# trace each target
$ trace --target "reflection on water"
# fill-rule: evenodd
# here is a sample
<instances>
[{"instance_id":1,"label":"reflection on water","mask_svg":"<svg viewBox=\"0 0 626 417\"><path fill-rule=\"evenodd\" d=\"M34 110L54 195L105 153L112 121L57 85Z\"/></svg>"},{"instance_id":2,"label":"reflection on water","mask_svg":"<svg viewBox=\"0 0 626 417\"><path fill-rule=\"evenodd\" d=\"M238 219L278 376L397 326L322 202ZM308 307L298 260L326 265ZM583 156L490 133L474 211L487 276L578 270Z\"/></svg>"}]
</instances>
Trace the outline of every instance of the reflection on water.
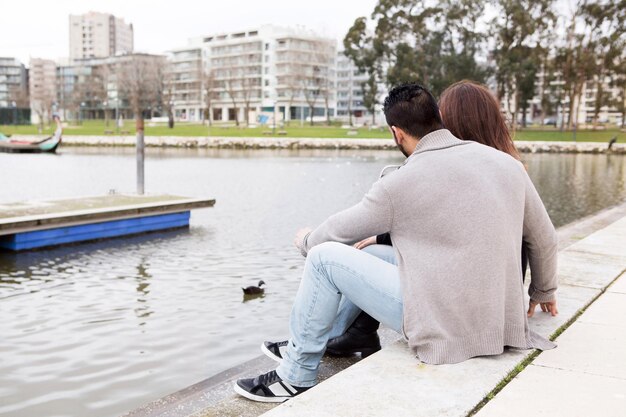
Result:
<instances>
[{"instance_id":1,"label":"reflection on water","mask_svg":"<svg viewBox=\"0 0 626 417\"><path fill-rule=\"evenodd\" d=\"M193 211L191 229L74 245L19 254L0 253L0 416L115 416L258 355L260 341L287 335L287 321L302 267L302 257L291 246L293 232L301 226L315 226L327 216L356 202L375 180L382 166L402 162L397 151L280 151L149 150L146 166L147 190L218 199L215 208ZM0 155L4 181L0 191L0 202L57 198L108 193L108 189L131 191L134 183L134 155L130 149L64 149L62 155ZM600 155L545 155L525 155L525 163L556 225L561 225L621 201L626 197L624 157ZM264 296L243 298L241 289L261 279L268 284Z\"/></svg>"}]
</instances>

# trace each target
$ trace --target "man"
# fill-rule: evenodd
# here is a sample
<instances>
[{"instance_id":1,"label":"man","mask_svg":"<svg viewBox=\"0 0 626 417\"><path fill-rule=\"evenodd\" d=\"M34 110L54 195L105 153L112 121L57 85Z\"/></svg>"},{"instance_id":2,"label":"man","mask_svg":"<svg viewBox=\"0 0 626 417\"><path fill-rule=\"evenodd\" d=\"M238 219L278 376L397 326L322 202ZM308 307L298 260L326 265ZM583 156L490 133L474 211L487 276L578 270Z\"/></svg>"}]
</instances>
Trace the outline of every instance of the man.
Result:
<instances>
[{"instance_id":1,"label":"man","mask_svg":"<svg viewBox=\"0 0 626 417\"><path fill-rule=\"evenodd\" d=\"M362 310L388 327L404 335L419 360L432 364L457 363L475 356L501 354L505 347L546 349L554 347L552 343L529 331L524 305L520 258L522 239L528 244L532 278L529 291L532 309L539 303L544 310L556 315L556 234L544 207L523 166L511 156L475 142L459 140L443 127L435 98L419 84L408 84L391 90L384 104L385 117L398 148L408 158L400 168L376 182L360 203L331 217L313 231L303 230L296 237L296 245L307 258L304 273L294 304L290 320L291 339L286 342L264 344L261 350L281 363L276 370L257 377L237 381L235 391L256 401L282 402L315 385L319 364L330 336L341 334ZM397 266L383 255L377 257L347 245L384 232L390 232Z\"/></svg>"}]
</instances>

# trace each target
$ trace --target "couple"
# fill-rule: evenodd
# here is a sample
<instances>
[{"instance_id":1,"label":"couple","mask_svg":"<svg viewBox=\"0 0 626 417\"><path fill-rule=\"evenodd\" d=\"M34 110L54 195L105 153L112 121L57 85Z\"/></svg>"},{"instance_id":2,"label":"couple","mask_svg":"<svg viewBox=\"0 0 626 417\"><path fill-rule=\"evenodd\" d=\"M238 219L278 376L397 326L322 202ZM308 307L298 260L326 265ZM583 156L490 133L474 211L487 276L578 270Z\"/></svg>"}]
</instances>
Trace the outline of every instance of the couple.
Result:
<instances>
[{"instance_id":1,"label":"couple","mask_svg":"<svg viewBox=\"0 0 626 417\"><path fill-rule=\"evenodd\" d=\"M529 330L527 319L539 304L543 311L556 315L556 272L557 240L555 231L541 200L519 159L496 100L485 87L471 82L460 82L448 88L442 95L439 106L431 93L418 84L409 84L393 88L384 102L385 117L397 146L407 158L401 167L378 180L358 204L332 216L313 231L305 229L298 232L295 243L307 260L290 319L290 340L276 343L265 342L261 350L280 363L277 369L254 378L237 380L235 392L254 401L283 402L315 385L320 362L329 342L344 346L365 314L403 335L419 360L431 364L453 364L476 356L501 354L505 347L551 349L554 344ZM532 273L529 290L530 304L527 312L524 304L522 245ZM393 246L371 245L361 250L349 245L365 246L364 238L389 233ZM377 336L373 346L357 348L350 339L346 343L364 354L379 347Z\"/></svg>"}]
</instances>

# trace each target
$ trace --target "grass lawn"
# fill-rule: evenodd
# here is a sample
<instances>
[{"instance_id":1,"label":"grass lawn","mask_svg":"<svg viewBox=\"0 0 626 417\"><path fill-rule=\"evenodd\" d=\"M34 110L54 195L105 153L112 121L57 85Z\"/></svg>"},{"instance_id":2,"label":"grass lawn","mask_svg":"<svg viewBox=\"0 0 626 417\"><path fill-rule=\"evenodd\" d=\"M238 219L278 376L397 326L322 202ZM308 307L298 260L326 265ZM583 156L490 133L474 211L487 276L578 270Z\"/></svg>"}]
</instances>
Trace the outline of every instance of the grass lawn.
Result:
<instances>
[{"instance_id":1,"label":"grass lawn","mask_svg":"<svg viewBox=\"0 0 626 417\"><path fill-rule=\"evenodd\" d=\"M262 127L248 128L223 125L205 126L197 124L179 123L172 129L163 124L152 125L146 121L145 132L147 136L207 136L230 137L254 137L273 136L271 127ZM290 126L286 126L282 129L277 128L276 133L284 129L287 137L330 138L392 138L386 128L369 130L368 128L357 128L357 135L348 135L348 130L335 126L313 126L305 125L301 127L298 122L293 122ZM515 134L515 140L536 141L573 141L573 132L561 132L557 129L549 129L540 130L534 129L518 130ZM116 132L113 122L106 128L103 121L88 120L81 125L70 125L65 128L64 135L104 135L106 131ZM626 134L615 128L606 130L592 131L577 131L576 140L582 142L606 142L614 136L618 135L618 142L626 143ZM0 126L0 132L6 135L18 134L29 135L37 134L37 126ZM128 120L120 130L129 132L124 134L134 135L135 131L133 121ZM48 127L43 131L49 134L53 133L54 127Z\"/></svg>"}]
</instances>

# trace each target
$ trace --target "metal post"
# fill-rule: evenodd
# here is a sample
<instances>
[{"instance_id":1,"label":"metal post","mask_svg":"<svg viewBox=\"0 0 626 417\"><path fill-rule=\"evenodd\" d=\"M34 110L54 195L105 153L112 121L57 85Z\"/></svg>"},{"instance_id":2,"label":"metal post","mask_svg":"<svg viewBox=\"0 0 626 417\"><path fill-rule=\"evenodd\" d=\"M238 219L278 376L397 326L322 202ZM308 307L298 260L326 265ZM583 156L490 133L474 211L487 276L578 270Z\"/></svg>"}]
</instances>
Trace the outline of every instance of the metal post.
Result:
<instances>
[{"instance_id":1,"label":"metal post","mask_svg":"<svg viewBox=\"0 0 626 417\"><path fill-rule=\"evenodd\" d=\"M274 102L273 113L273 135L276 135L276 102Z\"/></svg>"},{"instance_id":2,"label":"metal post","mask_svg":"<svg viewBox=\"0 0 626 417\"><path fill-rule=\"evenodd\" d=\"M116 96L115 102L116 100L115 115L115 119L116 133L120 134L119 133L119 123L118 121L119 117L118 112L119 114L119 100Z\"/></svg>"},{"instance_id":3,"label":"metal post","mask_svg":"<svg viewBox=\"0 0 626 417\"><path fill-rule=\"evenodd\" d=\"M136 120L136 137L137 159L137 194L142 195L144 194L144 160L145 156L144 137L144 123L143 119L140 115Z\"/></svg>"}]
</instances>

